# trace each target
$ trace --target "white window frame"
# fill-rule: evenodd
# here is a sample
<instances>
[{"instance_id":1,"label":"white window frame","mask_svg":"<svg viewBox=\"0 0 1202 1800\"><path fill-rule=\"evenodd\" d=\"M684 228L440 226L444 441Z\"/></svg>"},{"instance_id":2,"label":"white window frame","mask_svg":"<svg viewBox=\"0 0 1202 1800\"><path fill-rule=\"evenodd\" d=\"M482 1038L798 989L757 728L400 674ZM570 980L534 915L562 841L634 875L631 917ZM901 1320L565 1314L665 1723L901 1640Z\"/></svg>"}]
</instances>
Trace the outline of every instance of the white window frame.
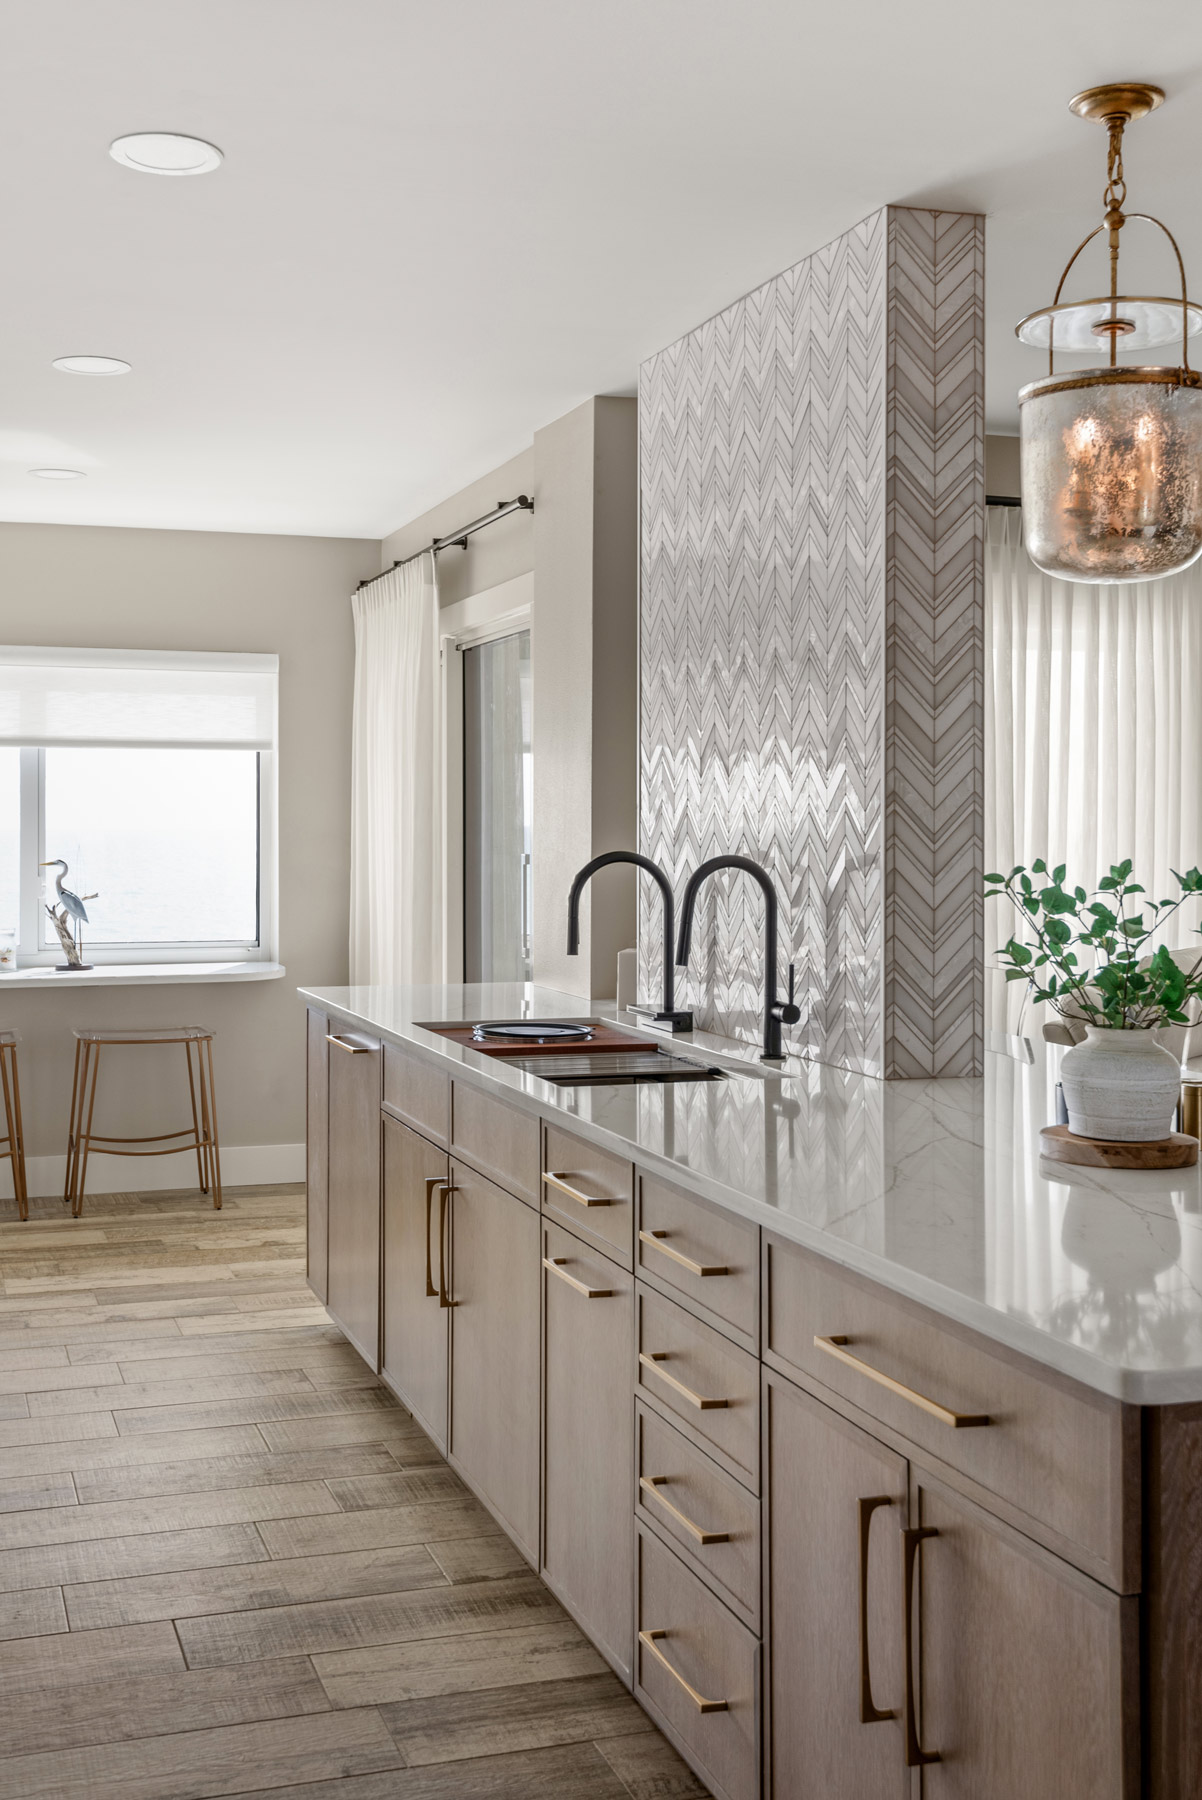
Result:
<instances>
[{"instance_id":1,"label":"white window frame","mask_svg":"<svg viewBox=\"0 0 1202 1800\"><path fill-rule=\"evenodd\" d=\"M85 959L96 967L198 964L277 964L278 954L278 758L276 749L259 749L258 754L258 940L124 942L99 944L84 934ZM39 865L45 861L45 750L20 746L18 971L57 965L62 959L61 947L42 945L44 871ZM96 662L114 662L117 653L96 651ZM144 660L136 653L120 653L122 662ZM224 659L234 663L244 660L237 652ZM148 663L161 653L145 653Z\"/></svg>"},{"instance_id":2,"label":"white window frame","mask_svg":"<svg viewBox=\"0 0 1202 1800\"><path fill-rule=\"evenodd\" d=\"M531 633L532 664L534 651L534 577L531 571L441 609L439 622L443 725L443 825L444 981L457 984L464 981L464 893L463 650L526 630Z\"/></svg>"}]
</instances>

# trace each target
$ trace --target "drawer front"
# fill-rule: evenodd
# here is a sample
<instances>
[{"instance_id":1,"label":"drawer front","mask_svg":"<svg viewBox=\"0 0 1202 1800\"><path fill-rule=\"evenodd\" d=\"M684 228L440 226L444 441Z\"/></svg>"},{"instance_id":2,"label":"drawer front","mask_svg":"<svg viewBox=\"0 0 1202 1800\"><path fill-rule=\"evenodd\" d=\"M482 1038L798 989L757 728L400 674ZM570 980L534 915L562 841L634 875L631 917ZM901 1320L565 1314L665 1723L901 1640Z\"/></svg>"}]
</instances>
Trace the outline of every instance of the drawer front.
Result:
<instances>
[{"instance_id":1,"label":"drawer front","mask_svg":"<svg viewBox=\"0 0 1202 1800\"><path fill-rule=\"evenodd\" d=\"M690 1569L648 1531L638 1529L638 1594L635 1693L670 1734L699 1776L724 1800L755 1800L759 1792L758 1725L758 1640L716 1599Z\"/></svg>"},{"instance_id":2,"label":"drawer front","mask_svg":"<svg viewBox=\"0 0 1202 1800\"><path fill-rule=\"evenodd\" d=\"M452 1082L452 1146L455 1152L516 1196L537 1207L539 1203L540 1179L540 1131L537 1119L462 1082Z\"/></svg>"},{"instance_id":3,"label":"drawer front","mask_svg":"<svg viewBox=\"0 0 1202 1800\"><path fill-rule=\"evenodd\" d=\"M644 1173L639 1177L639 1207L636 1257L638 1272L684 1299L691 1308L756 1354L759 1346L759 1229Z\"/></svg>"},{"instance_id":4,"label":"drawer front","mask_svg":"<svg viewBox=\"0 0 1202 1800\"><path fill-rule=\"evenodd\" d=\"M640 1404L636 1408L636 1517L665 1537L745 1623L758 1633L761 1613L760 1576L760 1503L674 1427Z\"/></svg>"},{"instance_id":5,"label":"drawer front","mask_svg":"<svg viewBox=\"0 0 1202 1800\"><path fill-rule=\"evenodd\" d=\"M1139 1453L1137 1412L1080 1386L999 1357L931 1316L791 1245L770 1238L765 1241L765 1360L786 1372L799 1372L883 1423L1023 1516L1016 1523L1119 1591L1133 1591L1139 1584L1137 1502L1132 1498L1124 1512L1122 1475L1125 1455L1134 1467ZM815 1343L816 1338L848 1340L830 1350ZM925 1400L955 1416L942 1418L928 1409ZM984 1417L985 1425L953 1422Z\"/></svg>"},{"instance_id":6,"label":"drawer front","mask_svg":"<svg viewBox=\"0 0 1202 1800\"><path fill-rule=\"evenodd\" d=\"M757 1361L675 1303L639 1284L637 1298L638 1334L637 1389L656 1411L669 1413L689 1435L754 1493L759 1493L760 1465L759 1369Z\"/></svg>"},{"instance_id":7,"label":"drawer front","mask_svg":"<svg viewBox=\"0 0 1202 1800\"><path fill-rule=\"evenodd\" d=\"M450 1077L431 1065L391 1045L386 1045L384 1053L384 1105L404 1122L441 1147L448 1146L450 1127Z\"/></svg>"},{"instance_id":8,"label":"drawer front","mask_svg":"<svg viewBox=\"0 0 1202 1800\"><path fill-rule=\"evenodd\" d=\"M571 1230L601 1248L629 1270L633 1263L633 1165L609 1154L548 1122L543 1127L542 1211L562 1221Z\"/></svg>"}]
</instances>

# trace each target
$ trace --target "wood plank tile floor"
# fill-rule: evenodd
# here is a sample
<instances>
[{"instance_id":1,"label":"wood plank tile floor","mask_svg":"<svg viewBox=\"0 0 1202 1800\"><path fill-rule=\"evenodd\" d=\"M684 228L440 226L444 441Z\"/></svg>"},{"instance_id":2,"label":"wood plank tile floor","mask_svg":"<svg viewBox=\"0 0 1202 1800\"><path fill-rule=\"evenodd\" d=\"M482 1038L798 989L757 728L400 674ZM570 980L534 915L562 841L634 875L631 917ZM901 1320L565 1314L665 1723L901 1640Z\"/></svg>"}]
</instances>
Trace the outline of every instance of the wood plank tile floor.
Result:
<instances>
[{"instance_id":1,"label":"wood plank tile floor","mask_svg":"<svg viewBox=\"0 0 1202 1800\"><path fill-rule=\"evenodd\" d=\"M83 1220L72 1223L57 1200L35 1200L23 1225L0 1203L0 1693L0 1800L199 1800L269 1794L277 1800L694 1800L707 1794L411 1419L363 1365L304 1284L304 1192L282 1187L228 1190L220 1215L195 1193L89 1196Z\"/></svg>"}]
</instances>

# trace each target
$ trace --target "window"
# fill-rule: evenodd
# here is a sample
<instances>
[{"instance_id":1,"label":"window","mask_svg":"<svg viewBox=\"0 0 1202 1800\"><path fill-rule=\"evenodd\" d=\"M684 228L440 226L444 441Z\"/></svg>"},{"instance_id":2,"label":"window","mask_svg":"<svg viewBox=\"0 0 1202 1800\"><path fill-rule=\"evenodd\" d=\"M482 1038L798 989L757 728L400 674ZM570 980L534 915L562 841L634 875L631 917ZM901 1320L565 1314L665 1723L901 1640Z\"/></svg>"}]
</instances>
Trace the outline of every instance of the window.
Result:
<instances>
[{"instance_id":1,"label":"window","mask_svg":"<svg viewBox=\"0 0 1202 1800\"><path fill-rule=\"evenodd\" d=\"M89 917L82 930L86 959L95 964L187 960L271 960L274 954L274 820L277 657L0 648L0 927L16 927L21 966L57 961L62 952L46 908L55 901L55 877L84 900ZM68 872L40 866L55 859L66 861Z\"/></svg>"}]
</instances>

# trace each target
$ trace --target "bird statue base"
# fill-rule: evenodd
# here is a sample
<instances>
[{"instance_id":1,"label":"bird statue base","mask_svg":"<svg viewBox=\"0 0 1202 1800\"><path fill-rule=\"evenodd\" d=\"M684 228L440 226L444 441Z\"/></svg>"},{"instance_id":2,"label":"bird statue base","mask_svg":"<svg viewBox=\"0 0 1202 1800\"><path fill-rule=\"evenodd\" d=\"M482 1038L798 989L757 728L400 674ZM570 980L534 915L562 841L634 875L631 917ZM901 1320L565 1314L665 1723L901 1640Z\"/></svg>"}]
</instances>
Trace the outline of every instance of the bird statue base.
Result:
<instances>
[{"instance_id":1,"label":"bird statue base","mask_svg":"<svg viewBox=\"0 0 1202 1800\"><path fill-rule=\"evenodd\" d=\"M67 961L63 964L55 966L55 972L86 972L94 966L83 962L79 945L74 934L73 923L65 908L56 909L46 905L46 912L53 922Z\"/></svg>"}]
</instances>

